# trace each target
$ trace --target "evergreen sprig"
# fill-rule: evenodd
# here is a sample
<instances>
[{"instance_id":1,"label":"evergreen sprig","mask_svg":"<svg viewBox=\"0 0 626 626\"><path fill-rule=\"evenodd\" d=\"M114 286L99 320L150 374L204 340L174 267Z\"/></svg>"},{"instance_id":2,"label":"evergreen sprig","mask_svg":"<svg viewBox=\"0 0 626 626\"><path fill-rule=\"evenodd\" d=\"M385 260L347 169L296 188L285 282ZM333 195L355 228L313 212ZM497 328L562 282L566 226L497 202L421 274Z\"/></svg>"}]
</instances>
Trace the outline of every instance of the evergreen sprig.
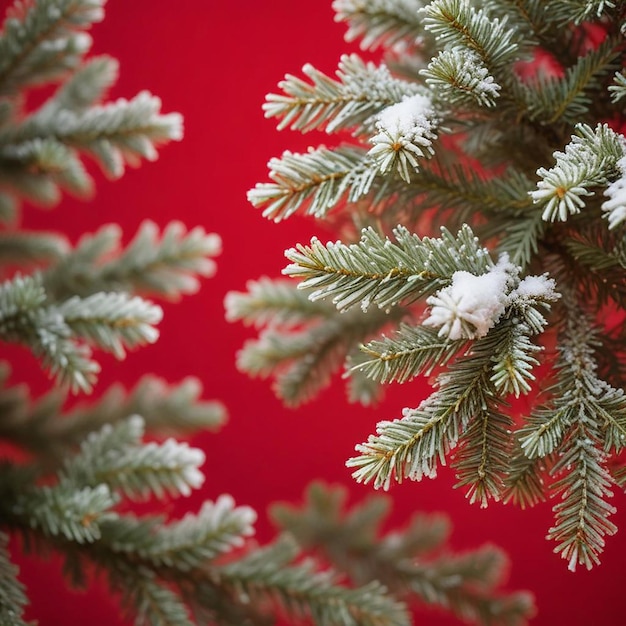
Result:
<instances>
[{"instance_id":1,"label":"evergreen sprig","mask_svg":"<svg viewBox=\"0 0 626 626\"><path fill-rule=\"evenodd\" d=\"M161 308L139 298L122 293L97 293L86 298L75 296L58 304L50 304L40 275L30 276L18 276L0 285L0 337L5 341L23 343L42 359L47 368L62 382L66 382L74 389L89 390L100 367L90 357L90 345L99 347L122 359L125 354L124 348L154 342L159 335L153 325L160 321L162 314Z\"/></svg>"},{"instance_id":2,"label":"evergreen sprig","mask_svg":"<svg viewBox=\"0 0 626 626\"><path fill-rule=\"evenodd\" d=\"M453 273L460 269L480 273L488 269L491 263L489 257L479 245L470 228L466 226L455 237L449 231L443 230L441 239L425 238L421 239L400 226L394 232L397 243L382 237L371 228L362 230L361 242L347 246L339 242L324 245L316 238L312 238L310 247L299 245L294 249L287 250L285 254L292 263L282 271L285 275L300 279L299 288L314 289L309 296L313 300L330 296L339 310L345 310L358 303L364 311L375 303L381 310L403 302L409 302L435 291L448 284Z\"/></svg>"},{"instance_id":3,"label":"evergreen sprig","mask_svg":"<svg viewBox=\"0 0 626 626\"><path fill-rule=\"evenodd\" d=\"M292 283L282 280L263 279L248 282L246 292L229 292L225 298L226 316L229 321L240 320L247 324L266 327L258 338L247 342L237 356L238 368L252 376L273 377L276 394L290 405L297 405L308 400L330 383L333 374L357 359L359 345L380 330L388 320L388 314L375 310L366 312L356 309L340 314L335 306L322 300L313 301ZM380 396L380 385L364 376L348 378L348 396L353 401L372 402ZM391 316L401 318L406 312L397 306Z\"/></svg>"},{"instance_id":4,"label":"evergreen sprig","mask_svg":"<svg viewBox=\"0 0 626 626\"><path fill-rule=\"evenodd\" d=\"M320 626L330 626L336 624L343 626L402 626L410 623L405 606L384 596L384 589L377 581L358 588L343 588L337 585L333 571L324 571L314 575L310 565L306 563L288 568L284 566L295 557L296 545L292 540L284 539L237 562L223 566L219 572L222 584L240 589L253 598L260 596L274 598L296 615L310 618Z\"/></svg>"},{"instance_id":5,"label":"evergreen sprig","mask_svg":"<svg viewBox=\"0 0 626 626\"><path fill-rule=\"evenodd\" d=\"M617 163L624 155L623 138L614 131L606 124L600 124L594 129L587 125L581 124L576 127L577 134L573 135L571 141L565 148L565 152L554 152L556 163L549 171L542 167L537 172L541 179L537 184L537 189L531 193L534 202L543 207L542 218L547 221L566 221L570 215L576 215L587 204L583 198L594 195L590 188L606 185L617 173Z\"/></svg>"},{"instance_id":6,"label":"evergreen sprig","mask_svg":"<svg viewBox=\"0 0 626 626\"><path fill-rule=\"evenodd\" d=\"M15 94L20 89L47 80L54 79L62 72L76 67L91 44L91 38L84 32L94 23L100 22L104 16L103 6L106 0L45 0L29 5L18 4L8 12L3 23L0 41L0 96Z\"/></svg>"},{"instance_id":7,"label":"evergreen sprig","mask_svg":"<svg viewBox=\"0 0 626 626\"><path fill-rule=\"evenodd\" d=\"M104 391L99 399L90 403L78 403L70 410L62 410L67 395L56 389L33 402L25 386L9 386L10 367L3 363L0 372L0 404L3 408L3 419L0 425L0 433L4 439L37 455L43 465L56 466L68 452L78 446L91 431L109 424L113 425L135 414L142 415L151 432L158 434L167 434L191 432L200 429L215 430L226 420L225 408L219 402L201 400L202 387L197 379L189 377L176 384L168 384L152 375L145 375L129 393L120 385L115 385Z\"/></svg>"},{"instance_id":8,"label":"evergreen sprig","mask_svg":"<svg viewBox=\"0 0 626 626\"><path fill-rule=\"evenodd\" d=\"M464 620L487 624L522 624L533 612L532 600L524 593L509 594L498 589L504 578L506 559L497 549L489 547L472 550L463 555L452 555L445 549L450 526L446 516L416 514L407 527L381 536L380 529L389 510L389 499L378 495L347 509L345 489L314 483L308 488L303 506L274 505L271 516L281 528L290 532L304 549L320 551L337 567L347 568L352 578L363 583L373 579L381 580L389 589L394 590L415 607L434 605L450 611Z\"/></svg>"},{"instance_id":9,"label":"evergreen sprig","mask_svg":"<svg viewBox=\"0 0 626 626\"><path fill-rule=\"evenodd\" d=\"M335 170L337 151L321 148L299 158L307 163L302 182L305 195L272 183L251 191L250 200L267 208L267 217L282 217L283 206L329 220L340 205L343 240L324 244L316 238L286 251L290 263L282 273L296 280L313 305L328 300L345 316L360 308L390 313L382 336L368 338L358 353L350 352L348 374L368 403L380 384L405 382L418 375L436 375L434 392L416 408L405 408L402 418L383 422L348 462L357 480L387 488L394 482L434 475L440 465L450 463L471 500L483 505L492 500L514 501L525 507L552 496L561 498L551 536L572 568L597 564L607 535L614 533L609 498L615 484L623 485L622 449L626 347L623 320L626 305L624 235L626 216L626 142L619 122L624 92L623 2L560 0L547 9L541 1L397 0L335 0L337 19L347 23L347 37L369 50L381 48L399 95L352 121L340 106L311 108L295 129L323 128L350 134L350 150L365 150L379 167L366 194L351 195L351 169ZM249 361L268 370L279 364L281 355L316 349L297 333L278 335L272 320L300 320L292 309L308 310L285 299L257 317L264 358ZM530 416L521 416L507 402L523 394L529 396ZM329 184L326 177L337 173L345 188ZM334 81L329 89L339 96L342 87Z\"/></svg>"},{"instance_id":10,"label":"evergreen sprig","mask_svg":"<svg viewBox=\"0 0 626 626\"><path fill-rule=\"evenodd\" d=\"M103 291L126 291L175 300L182 295L195 293L200 287L198 276L209 277L215 273L215 262L211 259L221 252L221 240L216 234L206 233L202 226L187 230L182 223L175 221L169 223L161 234L155 222L146 219L141 225L137 233L125 249L121 249L121 232L118 226L112 224L101 227L96 233L83 235L74 249L68 251L42 273L47 292L58 300L72 293L86 296Z\"/></svg>"},{"instance_id":11,"label":"evergreen sprig","mask_svg":"<svg viewBox=\"0 0 626 626\"><path fill-rule=\"evenodd\" d=\"M517 54L519 45L516 31L507 24L506 20L495 18L491 19L484 9L476 9L466 0L434 0L421 10L424 27L443 45L449 48L461 46L475 52L491 72L496 71L508 65Z\"/></svg>"},{"instance_id":12,"label":"evergreen sprig","mask_svg":"<svg viewBox=\"0 0 626 626\"><path fill-rule=\"evenodd\" d=\"M0 537L0 622L9 626L27 626L23 618L24 609L27 603L27 599L24 586L20 582L17 577L18 569L11 561L7 546L9 537L5 534L1 532Z\"/></svg>"},{"instance_id":13,"label":"evergreen sprig","mask_svg":"<svg viewBox=\"0 0 626 626\"><path fill-rule=\"evenodd\" d=\"M263 107L266 118L276 117L280 119L278 129L290 128L304 132L319 129L331 133L345 129L357 130L368 120L385 108L401 101L404 97L414 95L417 91L406 83L393 77L385 65L376 66L372 63L363 61L357 54L342 56L337 73L338 81L334 80L308 64L303 67L303 72L311 82L299 78L288 74L279 85L284 94L269 94Z\"/></svg>"},{"instance_id":14,"label":"evergreen sprig","mask_svg":"<svg viewBox=\"0 0 626 626\"><path fill-rule=\"evenodd\" d=\"M271 183L260 183L253 189L248 192L248 199L255 207L264 207L263 216L278 222L300 211L305 214L320 218L325 217L330 210L345 202L353 203L369 193L376 181L379 166L369 158L366 152L346 145L333 150L322 148L302 154L284 153L280 159L272 159L269 163Z\"/></svg>"},{"instance_id":15,"label":"evergreen sprig","mask_svg":"<svg viewBox=\"0 0 626 626\"><path fill-rule=\"evenodd\" d=\"M401 0L393 3L386 0L334 0L333 5L336 21L345 21L349 25L345 35L346 41L359 40L360 47L365 50L374 50L380 47L389 48L402 44L409 46L417 44L424 31L418 16L418 11L423 5L422 0Z\"/></svg>"}]
</instances>

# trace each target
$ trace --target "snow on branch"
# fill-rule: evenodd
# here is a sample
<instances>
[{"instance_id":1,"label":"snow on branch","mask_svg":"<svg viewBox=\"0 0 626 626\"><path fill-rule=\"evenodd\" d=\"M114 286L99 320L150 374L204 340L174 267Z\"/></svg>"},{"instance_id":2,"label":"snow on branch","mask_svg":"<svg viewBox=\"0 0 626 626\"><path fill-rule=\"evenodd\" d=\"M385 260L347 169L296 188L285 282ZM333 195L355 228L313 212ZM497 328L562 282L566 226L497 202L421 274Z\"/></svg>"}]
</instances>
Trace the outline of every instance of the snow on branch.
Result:
<instances>
[{"instance_id":1,"label":"snow on branch","mask_svg":"<svg viewBox=\"0 0 626 626\"><path fill-rule=\"evenodd\" d=\"M263 107L266 117L280 117L279 129L290 128L304 132L316 129L324 130L329 133L347 129L357 129L373 116L386 107L399 102L406 96L414 95L418 90L405 82L393 77L385 65L376 66L371 62L366 62L354 55L342 55L337 72L338 81L332 79L308 64L303 67L303 73L311 80L311 84L288 73L279 86L285 94L269 94Z\"/></svg>"}]
</instances>

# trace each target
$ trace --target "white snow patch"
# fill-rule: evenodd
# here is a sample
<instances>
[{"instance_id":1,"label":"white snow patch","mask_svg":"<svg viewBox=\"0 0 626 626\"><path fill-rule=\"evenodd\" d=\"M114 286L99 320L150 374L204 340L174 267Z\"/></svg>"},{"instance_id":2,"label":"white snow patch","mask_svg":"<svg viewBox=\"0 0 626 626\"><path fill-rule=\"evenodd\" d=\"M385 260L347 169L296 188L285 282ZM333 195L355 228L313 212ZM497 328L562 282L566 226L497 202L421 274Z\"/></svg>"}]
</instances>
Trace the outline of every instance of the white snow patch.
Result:
<instances>
[{"instance_id":1,"label":"white snow patch","mask_svg":"<svg viewBox=\"0 0 626 626\"><path fill-rule=\"evenodd\" d=\"M484 337L500 318L509 302L508 291L519 269L508 261L508 255L503 255L499 262L486 273L478 276L466 271L457 271L452 276L452 284L427 299L427 303L431 305L430 316L423 321L424 326L440 327L439 336L446 336L453 341L464 338L475 339Z\"/></svg>"},{"instance_id":2,"label":"white snow patch","mask_svg":"<svg viewBox=\"0 0 626 626\"><path fill-rule=\"evenodd\" d=\"M426 129L430 130L432 125L429 119L433 114L433 110L431 100L426 96L417 94L406 99L401 102L390 106L381 111L377 118L377 126L380 131L385 131L391 135L401 134L408 135L415 133L416 129Z\"/></svg>"},{"instance_id":3,"label":"white snow patch","mask_svg":"<svg viewBox=\"0 0 626 626\"><path fill-rule=\"evenodd\" d=\"M605 214L609 222L609 230L626 220L626 155L619 160L617 164L621 172L621 177L616 180L606 189L604 193L609 199L604 202L601 207Z\"/></svg>"},{"instance_id":4,"label":"white snow patch","mask_svg":"<svg viewBox=\"0 0 626 626\"><path fill-rule=\"evenodd\" d=\"M547 274L538 276L532 275L526 277L521 281L516 289L511 292L509 297L511 301L521 299L526 301L530 300L537 301L554 301L561 296L555 291L556 285L554 279L549 278Z\"/></svg>"}]
</instances>

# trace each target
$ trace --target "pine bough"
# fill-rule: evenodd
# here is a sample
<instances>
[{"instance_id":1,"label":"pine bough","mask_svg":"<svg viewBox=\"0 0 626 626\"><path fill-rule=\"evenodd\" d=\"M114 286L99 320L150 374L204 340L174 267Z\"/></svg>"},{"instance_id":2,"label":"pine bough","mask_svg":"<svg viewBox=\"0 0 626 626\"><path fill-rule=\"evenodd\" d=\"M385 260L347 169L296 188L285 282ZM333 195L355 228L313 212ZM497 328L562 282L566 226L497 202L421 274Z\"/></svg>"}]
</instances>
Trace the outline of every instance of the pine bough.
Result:
<instances>
[{"instance_id":1,"label":"pine bough","mask_svg":"<svg viewBox=\"0 0 626 626\"><path fill-rule=\"evenodd\" d=\"M203 503L199 511L175 520L131 514L133 502L187 496L202 485L204 452L167 436L220 427L226 416L222 404L202 400L200 383L191 377L172 385L147 374L130 393L115 385L94 402L62 409L68 392L90 392L100 369L93 352L103 350L122 360L127 350L156 341L162 308L145 298L175 299L198 290L200 277L213 275L220 237L173 222L161 230L146 220L128 246L122 248L120 227L108 224L71 247L62 235L27 232L17 227L19 201L55 205L63 191L87 197L94 185L81 160L85 155L94 158L108 176L120 177L126 165L157 158L156 146L182 137L182 120L178 114L160 114L160 100L144 92L129 100L102 101L117 75L117 63L108 57L84 58L90 44L89 25L102 19L104 0L37 0L16 3L6 16L0 38L0 341L24 345L38 357L57 383L53 390L32 402L26 386L12 386L10 366L0 361L0 440L6 457L0 463L0 624L24 626L28 597L9 552L9 537L28 550L56 550L74 587L87 586L94 571L103 573L135 623L167 626L269 624L286 615L291 623L314 623L319 626L408 626L411 622L404 595L381 583L382 569L365 579L350 575L349 567L338 563L334 571L307 558L293 536L283 533L274 543L260 548L250 541L257 513L225 494ZM482 568L486 556L479 550L447 566L448 575L460 576L459 590L440 590L435 580L420 597L465 617L494 624L524 624L534 608L527 594L503 594L498 588L500 570L485 563L476 592L469 574ZM356 151L343 154L326 172L330 183L317 202L370 192L373 177L371 164ZM314 343L322 342L317 365L321 374L336 357L338 339L346 348L378 328L387 317L355 325L349 340L341 339L348 330L323 304L310 304L305 315L329 317L329 324L319 329ZM379 73L356 61L345 70L361 72L359 79L336 88L347 97L371 91ZM21 109L27 89L45 83L58 89L34 112ZM292 371L284 385L295 398L316 390L308 385L308 368ZM293 315L284 312L285 322L303 318L301 299L288 290L269 286L278 305L291 298ZM430 547L432 531L428 526L411 530L411 537ZM347 123L370 116L371 105L353 108ZM389 104L400 92L383 88L378 97ZM296 159L295 167L309 171L316 164ZM408 546L401 552L409 565L415 552ZM445 566L438 562L432 566L434 579ZM292 197L307 199L306 185ZM281 199L270 213L281 215ZM310 351L306 341L297 356ZM273 198L272 186L262 198Z\"/></svg>"},{"instance_id":2,"label":"pine bough","mask_svg":"<svg viewBox=\"0 0 626 626\"><path fill-rule=\"evenodd\" d=\"M306 66L307 81L289 74L280 85L281 95L268 95L265 115L300 131L319 129L336 135L335 145L300 155L289 153L269 162L271 180L250 191L250 201L275 221L299 213L340 223L345 240L325 243L316 238L287 250L286 275L298 281L291 284L265 279L226 299L227 317L262 327L260 340L247 343L238 365L251 374L277 376L277 393L291 405L307 400L330 382L330 373L346 367L352 399L373 403L384 384L434 375L432 394L398 418L382 421L347 463L357 481L388 489L393 483L435 476L440 466L450 464L471 502L513 501L526 506L552 496L556 521L548 534L570 567L598 565L607 535L614 534L612 491L623 488L625 471L620 453L626 443L626 255L626 141L621 120L626 85L623 34L626 28L626 3L559 0L546 9L540 0L482 2L467 0L334 0L337 20L347 23L347 40L359 39L363 50L384 49L384 62L377 65L353 55L342 58L336 80ZM535 400L531 415L522 415L514 399L527 394ZM285 388L282 377L298 372L298 388Z\"/></svg>"}]
</instances>

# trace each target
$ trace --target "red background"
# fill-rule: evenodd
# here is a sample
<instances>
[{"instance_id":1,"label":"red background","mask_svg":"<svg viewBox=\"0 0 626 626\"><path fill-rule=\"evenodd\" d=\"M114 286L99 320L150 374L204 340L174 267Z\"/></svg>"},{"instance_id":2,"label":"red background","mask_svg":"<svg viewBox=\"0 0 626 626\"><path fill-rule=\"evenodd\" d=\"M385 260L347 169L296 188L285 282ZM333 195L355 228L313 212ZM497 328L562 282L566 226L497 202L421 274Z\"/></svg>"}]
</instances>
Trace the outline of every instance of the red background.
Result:
<instances>
[{"instance_id":1,"label":"red background","mask_svg":"<svg viewBox=\"0 0 626 626\"><path fill-rule=\"evenodd\" d=\"M355 444L366 439L378 420L398 417L403 406L415 406L425 393L419 381L390 389L385 403L370 410L347 404L340 381L313 402L297 410L284 409L264 381L251 380L235 369L235 353L254 331L224 321L223 299L228 290L244 290L246 281L263 275L276 276L285 264L283 250L299 241L306 242L319 225L297 217L278 225L268 222L246 201L245 192L257 182L267 180L266 162L286 149L301 150L318 142L318 137L276 131L274 122L263 119L261 103L286 72L298 73L306 61L331 74L341 54L357 49L343 42L344 25L334 23L330 0L302 3L289 0L182 0L171 2L110 0L105 21L93 29L95 53L107 52L121 61L121 76L111 96L130 97L143 88L162 97L164 112L180 111L185 117L185 139L162 150L159 161L129 172L120 181L108 182L99 175L97 199L87 204L66 198L52 213L25 206L23 225L30 228L63 230L73 242L84 232L92 232L105 222L121 223L129 240L143 219L150 218L162 226L174 218L191 227L198 224L222 236L224 248L216 277L203 282L202 291L175 304L166 304L159 343L134 353L122 364L103 357L104 370L97 393L117 379L131 387L144 372L153 372L173 382L191 374L203 380L205 397L220 399L227 407L231 418L220 434L196 436L193 443L206 449L206 483L200 492L177 506L174 512L197 509L202 500L229 491L239 504L249 504L259 512L258 537L265 542L273 533L264 511L275 500L299 501L307 484L314 478L345 484L356 499L373 491L355 484L344 464ZM532 623L537 626L601 624L607 626L623 625L622 556L626 547L624 530L609 539L602 565L593 571L570 573L544 537L552 521L549 503L528 511L495 504L485 511L467 503L462 493L452 490L453 478L445 470L437 480L397 486L390 491L394 502L393 525L403 525L415 510L448 512L454 522L452 545L459 550L493 542L505 548L512 560L509 589L531 589L536 595L539 613ZM22 579L28 584L33 605L28 614L44 625L89 623L93 626L123 624L116 607L99 588L84 595L65 590L57 566L29 557L22 562ZM28 357L22 357L13 379L30 381L38 391L48 384ZM417 623L442 625L456 622L431 612L422 612ZM615 523L626 526L625 496L617 495Z\"/></svg>"}]
</instances>

